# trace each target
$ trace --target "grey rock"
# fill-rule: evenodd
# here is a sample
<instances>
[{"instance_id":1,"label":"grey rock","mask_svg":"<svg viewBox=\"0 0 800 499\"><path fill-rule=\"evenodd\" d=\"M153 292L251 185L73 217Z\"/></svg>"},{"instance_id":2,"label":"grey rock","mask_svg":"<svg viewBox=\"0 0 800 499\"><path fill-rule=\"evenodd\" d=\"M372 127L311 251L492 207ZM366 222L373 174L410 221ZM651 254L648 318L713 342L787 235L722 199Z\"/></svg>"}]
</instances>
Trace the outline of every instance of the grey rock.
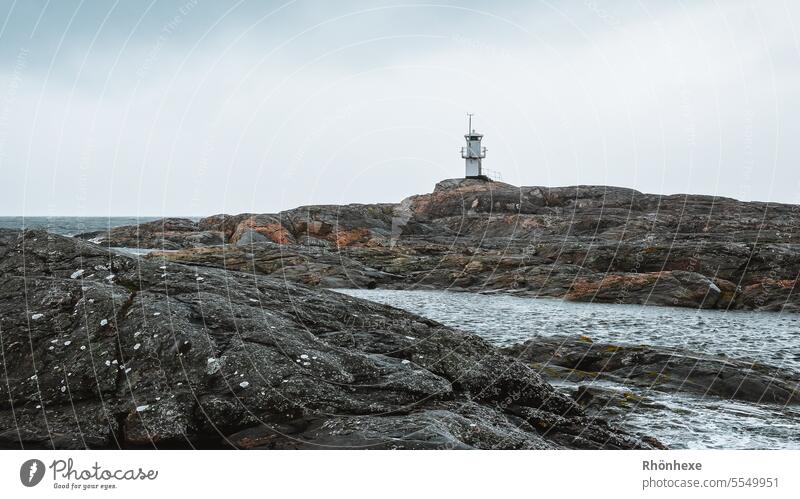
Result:
<instances>
[{"instance_id":1,"label":"grey rock","mask_svg":"<svg viewBox=\"0 0 800 499\"><path fill-rule=\"evenodd\" d=\"M268 238L262 234L253 230L247 230L240 236L235 244L240 247L246 247L251 245L257 242L263 242L268 241Z\"/></svg>"},{"instance_id":2,"label":"grey rock","mask_svg":"<svg viewBox=\"0 0 800 499\"><path fill-rule=\"evenodd\" d=\"M800 403L800 374L785 369L756 362L691 352L675 348L597 343L586 338L556 337L534 338L522 344L504 349L506 354L531 364L549 377L577 382L595 379L604 379L627 385L668 392L681 392L754 402L784 405Z\"/></svg>"},{"instance_id":3,"label":"grey rock","mask_svg":"<svg viewBox=\"0 0 800 499\"><path fill-rule=\"evenodd\" d=\"M656 444L631 436L599 420L586 417L572 399L556 391L528 366L504 355L480 338L396 309L262 275L157 259L136 259L108 251L97 245L40 231L1 231L0 236L0 323L3 379L0 385L0 446L9 448L260 447L289 448L650 448Z\"/></svg>"}]
</instances>

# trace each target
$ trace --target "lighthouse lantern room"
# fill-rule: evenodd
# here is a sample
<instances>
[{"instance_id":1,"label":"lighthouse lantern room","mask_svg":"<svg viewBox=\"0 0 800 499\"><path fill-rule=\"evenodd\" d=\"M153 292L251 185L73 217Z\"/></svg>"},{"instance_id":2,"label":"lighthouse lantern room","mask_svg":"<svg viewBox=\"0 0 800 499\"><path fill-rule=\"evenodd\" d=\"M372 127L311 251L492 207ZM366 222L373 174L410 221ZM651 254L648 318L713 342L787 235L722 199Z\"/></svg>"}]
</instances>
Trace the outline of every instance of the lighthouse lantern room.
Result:
<instances>
[{"instance_id":1,"label":"lighthouse lantern room","mask_svg":"<svg viewBox=\"0 0 800 499\"><path fill-rule=\"evenodd\" d=\"M486 148L481 146L481 142L483 135L475 132L471 125L472 118L473 114L468 114L469 121L468 128L468 133L464 136L466 140L466 147L462 147L461 154L465 161L466 172L465 175L466 178L485 178L482 169L482 160L486 155Z\"/></svg>"}]
</instances>

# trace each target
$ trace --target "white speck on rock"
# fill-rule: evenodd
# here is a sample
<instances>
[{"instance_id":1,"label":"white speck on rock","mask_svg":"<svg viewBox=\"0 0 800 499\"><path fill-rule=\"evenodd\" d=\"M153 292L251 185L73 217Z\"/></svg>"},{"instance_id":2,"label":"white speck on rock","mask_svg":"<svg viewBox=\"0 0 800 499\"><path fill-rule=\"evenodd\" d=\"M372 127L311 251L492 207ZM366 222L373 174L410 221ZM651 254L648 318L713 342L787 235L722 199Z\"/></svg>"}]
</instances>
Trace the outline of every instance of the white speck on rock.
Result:
<instances>
[{"instance_id":1,"label":"white speck on rock","mask_svg":"<svg viewBox=\"0 0 800 499\"><path fill-rule=\"evenodd\" d=\"M44 314L38 313L37 314L33 314L31 317L32 320L36 320L40 319L44 317Z\"/></svg>"},{"instance_id":2,"label":"white speck on rock","mask_svg":"<svg viewBox=\"0 0 800 499\"><path fill-rule=\"evenodd\" d=\"M246 388L249 387L250 383L247 381L243 381L238 385L242 388Z\"/></svg>"},{"instance_id":3,"label":"white speck on rock","mask_svg":"<svg viewBox=\"0 0 800 499\"><path fill-rule=\"evenodd\" d=\"M86 346L84 345L83 344L80 348L81 351L86 350Z\"/></svg>"},{"instance_id":4,"label":"white speck on rock","mask_svg":"<svg viewBox=\"0 0 800 499\"><path fill-rule=\"evenodd\" d=\"M205 279L202 277L198 277L197 276L196 281L202 281Z\"/></svg>"},{"instance_id":5,"label":"white speck on rock","mask_svg":"<svg viewBox=\"0 0 800 499\"><path fill-rule=\"evenodd\" d=\"M75 279L81 276L84 272L84 270L82 269L80 269L70 275L71 280L72 279Z\"/></svg>"},{"instance_id":6,"label":"white speck on rock","mask_svg":"<svg viewBox=\"0 0 800 499\"><path fill-rule=\"evenodd\" d=\"M160 312L156 312L152 315L155 316L159 316L160 314Z\"/></svg>"},{"instance_id":7,"label":"white speck on rock","mask_svg":"<svg viewBox=\"0 0 800 499\"><path fill-rule=\"evenodd\" d=\"M138 350L141 346L141 344L140 343L136 343L133 348L134 350Z\"/></svg>"},{"instance_id":8,"label":"white speck on rock","mask_svg":"<svg viewBox=\"0 0 800 499\"><path fill-rule=\"evenodd\" d=\"M115 275L114 274L110 274L104 278L107 280L111 280L115 278Z\"/></svg>"},{"instance_id":9,"label":"white speck on rock","mask_svg":"<svg viewBox=\"0 0 800 499\"><path fill-rule=\"evenodd\" d=\"M103 327L107 325L108 324L108 320L106 319L102 319L100 322L100 326Z\"/></svg>"},{"instance_id":10,"label":"white speck on rock","mask_svg":"<svg viewBox=\"0 0 800 499\"><path fill-rule=\"evenodd\" d=\"M125 370L125 374L131 373L129 372L133 369L131 368L126 368Z\"/></svg>"},{"instance_id":11,"label":"white speck on rock","mask_svg":"<svg viewBox=\"0 0 800 499\"><path fill-rule=\"evenodd\" d=\"M67 387L66 386L62 386L60 390L63 393L65 393L67 389Z\"/></svg>"},{"instance_id":12,"label":"white speck on rock","mask_svg":"<svg viewBox=\"0 0 800 499\"><path fill-rule=\"evenodd\" d=\"M159 266L159 269L164 270L168 267L165 266Z\"/></svg>"},{"instance_id":13,"label":"white speck on rock","mask_svg":"<svg viewBox=\"0 0 800 499\"><path fill-rule=\"evenodd\" d=\"M306 366L310 366L310 362L303 362L303 365Z\"/></svg>"},{"instance_id":14,"label":"white speck on rock","mask_svg":"<svg viewBox=\"0 0 800 499\"><path fill-rule=\"evenodd\" d=\"M213 357L209 357L207 361L207 365L206 372L210 375L215 374L221 370L221 366L217 359Z\"/></svg>"},{"instance_id":15,"label":"white speck on rock","mask_svg":"<svg viewBox=\"0 0 800 499\"><path fill-rule=\"evenodd\" d=\"M417 339L415 337L411 336L405 336L406 339L408 339L412 340Z\"/></svg>"},{"instance_id":16,"label":"white speck on rock","mask_svg":"<svg viewBox=\"0 0 800 499\"><path fill-rule=\"evenodd\" d=\"M111 361L107 360L106 359L105 364L106 366L110 366L111 365Z\"/></svg>"},{"instance_id":17,"label":"white speck on rock","mask_svg":"<svg viewBox=\"0 0 800 499\"><path fill-rule=\"evenodd\" d=\"M306 354L301 354L300 357L301 359L305 359L304 360L309 358L310 357Z\"/></svg>"},{"instance_id":18,"label":"white speck on rock","mask_svg":"<svg viewBox=\"0 0 800 499\"><path fill-rule=\"evenodd\" d=\"M68 340L64 342L63 345L65 346L69 346L71 343L72 342Z\"/></svg>"},{"instance_id":19,"label":"white speck on rock","mask_svg":"<svg viewBox=\"0 0 800 499\"><path fill-rule=\"evenodd\" d=\"M148 409L149 407L149 405L140 405L142 406L137 406L136 409L137 412L142 412Z\"/></svg>"},{"instance_id":20,"label":"white speck on rock","mask_svg":"<svg viewBox=\"0 0 800 499\"><path fill-rule=\"evenodd\" d=\"M409 360L405 359L401 361L401 364L409 364L410 362Z\"/></svg>"}]
</instances>

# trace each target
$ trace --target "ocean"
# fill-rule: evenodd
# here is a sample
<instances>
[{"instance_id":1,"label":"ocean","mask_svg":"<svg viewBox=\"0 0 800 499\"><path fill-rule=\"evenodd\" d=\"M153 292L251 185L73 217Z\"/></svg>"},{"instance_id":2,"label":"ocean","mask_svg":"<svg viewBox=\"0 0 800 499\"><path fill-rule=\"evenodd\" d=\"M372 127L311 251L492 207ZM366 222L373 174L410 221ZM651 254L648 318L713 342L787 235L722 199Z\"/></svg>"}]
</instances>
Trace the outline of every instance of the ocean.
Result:
<instances>
[{"instance_id":1,"label":"ocean","mask_svg":"<svg viewBox=\"0 0 800 499\"><path fill-rule=\"evenodd\" d=\"M535 299L496 294L490 295L441 291L417 291L352 289L336 291L410 311L458 329L476 334L500 347L547 335L586 336L595 341L614 344L651 345L680 348L689 351L760 361L788 372L800 372L800 314L741 311L699 310L686 308L573 302L557 299ZM654 436L672 448L715 449L800 449L800 410L795 406L764 403L753 403L710 396L700 396L687 393L669 393L599 379L581 383L622 393L632 393L641 403L631 404L629 410L614 418L615 422L634 432ZM576 384L554 381L554 385L569 391L576 389Z\"/></svg>"},{"instance_id":2,"label":"ocean","mask_svg":"<svg viewBox=\"0 0 800 499\"><path fill-rule=\"evenodd\" d=\"M50 217L36 216L32 217L10 216L0 216L0 228L13 229L24 229L43 228L52 233L69 236L73 236L77 234L107 229L120 226L149 222L164 217L139 217L131 216L125 217L121 216L113 217ZM183 217L198 220L196 217Z\"/></svg>"}]
</instances>

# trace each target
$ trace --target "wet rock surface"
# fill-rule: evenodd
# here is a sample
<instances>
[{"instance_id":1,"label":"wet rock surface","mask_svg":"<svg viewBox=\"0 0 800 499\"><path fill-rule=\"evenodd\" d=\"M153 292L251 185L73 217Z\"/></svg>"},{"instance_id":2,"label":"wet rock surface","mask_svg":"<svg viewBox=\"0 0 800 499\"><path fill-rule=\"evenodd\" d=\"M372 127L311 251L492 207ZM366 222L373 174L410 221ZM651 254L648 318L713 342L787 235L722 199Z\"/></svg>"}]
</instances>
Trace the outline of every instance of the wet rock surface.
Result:
<instances>
[{"instance_id":1,"label":"wet rock surface","mask_svg":"<svg viewBox=\"0 0 800 499\"><path fill-rule=\"evenodd\" d=\"M557 297L573 300L727 309L744 309L797 312L800 305L795 289L800 271L800 236L796 233L800 212L794 205L738 201L727 198L696 195L652 195L625 188L600 186L548 187L517 187L498 182L469 179L452 179L438 183L432 193L410 197L397 204L307 206L274 214L217 215L198 221L158 221L135 228L117 228L103 234L94 233L80 236L110 246L132 246L185 250L170 258L214 266L230 258L238 270L261 269L266 261L274 261L275 244L282 246L291 268L284 278L322 287L374 286L405 289L428 288ZM276 271L268 264L264 272L271 275Z\"/></svg>"},{"instance_id":2,"label":"wet rock surface","mask_svg":"<svg viewBox=\"0 0 800 499\"><path fill-rule=\"evenodd\" d=\"M649 448L658 442L638 439L586 414L571 398L555 390L527 365L508 356L475 335L463 333L403 311L257 273L123 256L82 240L33 231L0 230L0 333L4 382L0 384L0 446L7 448L86 448L183 447L310 448Z\"/></svg>"},{"instance_id":3,"label":"wet rock surface","mask_svg":"<svg viewBox=\"0 0 800 499\"><path fill-rule=\"evenodd\" d=\"M687 393L760 403L776 404L780 406L800 404L800 374L787 369L739 359L701 354L673 348L638 345L620 345L592 342L589 338L552 336L545 338L534 338L522 344L504 349L506 354L528 363L548 378L583 384L598 380L664 392ZM588 403L604 393L592 393L596 388L589 385L579 389L575 396L576 400ZM615 402L614 397L600 396L600 400Z\"/></svg>"}]
</instances>

